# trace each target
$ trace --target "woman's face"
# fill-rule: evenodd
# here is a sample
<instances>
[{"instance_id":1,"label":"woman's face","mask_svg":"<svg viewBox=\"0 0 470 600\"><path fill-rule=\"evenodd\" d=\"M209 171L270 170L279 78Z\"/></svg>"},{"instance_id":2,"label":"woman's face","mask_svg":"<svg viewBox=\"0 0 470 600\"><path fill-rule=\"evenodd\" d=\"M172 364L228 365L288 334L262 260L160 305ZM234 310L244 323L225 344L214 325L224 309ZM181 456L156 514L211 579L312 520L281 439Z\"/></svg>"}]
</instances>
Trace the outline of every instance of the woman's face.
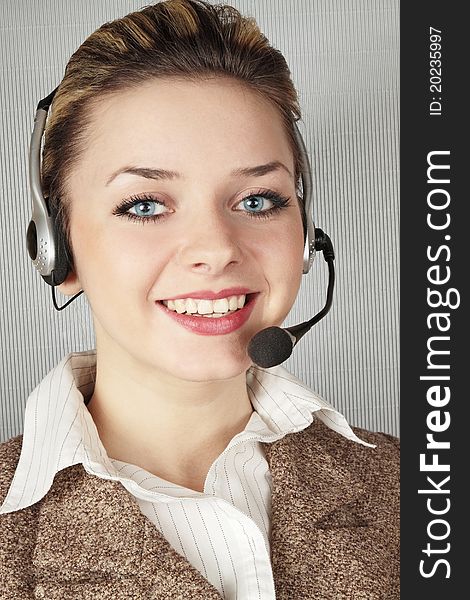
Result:
<instances>
[{"instance_id":1,"label":"woman's face","mask_svg":"<svg viewBox=\"0 0 470 600\"><path fill-rule=\"evenodd\" d=\"M93 111L86 148L69 178L71 240L76 270L62 288L67 294L80 287L86 292L94 315L98 353L107 352L118 358L118 369L132 363L187 380L200 381L224 379L238 375L252 365L246 351L250 338L264 327L281 324L296 298L302 273L303 233L301 214L296 196L293 156L277 110L253 92L231 80L216 78L199 83L160 79L104 99Z\"/></svg>"}]
</instances>

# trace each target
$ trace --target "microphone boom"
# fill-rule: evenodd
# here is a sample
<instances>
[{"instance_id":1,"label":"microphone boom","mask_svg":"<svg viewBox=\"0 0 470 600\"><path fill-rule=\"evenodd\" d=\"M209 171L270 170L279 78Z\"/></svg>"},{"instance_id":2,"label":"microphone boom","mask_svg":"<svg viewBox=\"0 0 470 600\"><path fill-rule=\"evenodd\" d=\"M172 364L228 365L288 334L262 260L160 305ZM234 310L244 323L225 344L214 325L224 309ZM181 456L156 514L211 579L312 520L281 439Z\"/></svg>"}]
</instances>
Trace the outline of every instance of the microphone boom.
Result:
<instances>
[{"instance_id":1,"label":"microphone boom","mask_svg":"<svg viewBox=\"0 0 470 600\"><path fill-rule=\"evenodd\" d=\"M309 330L329 312L332 302L335 279L334 260L335 256L332 243L328 235L318 228L315 231L315 249L323 252L324 258L328 265L329 277L326 302L322 310L308 321L297 325L286 328L271 326L260 331L249 341L247 351L252 361L257 365L263 368L270 368L283 362L291 356L294 346Z\"/></svg>"}]
</instances>

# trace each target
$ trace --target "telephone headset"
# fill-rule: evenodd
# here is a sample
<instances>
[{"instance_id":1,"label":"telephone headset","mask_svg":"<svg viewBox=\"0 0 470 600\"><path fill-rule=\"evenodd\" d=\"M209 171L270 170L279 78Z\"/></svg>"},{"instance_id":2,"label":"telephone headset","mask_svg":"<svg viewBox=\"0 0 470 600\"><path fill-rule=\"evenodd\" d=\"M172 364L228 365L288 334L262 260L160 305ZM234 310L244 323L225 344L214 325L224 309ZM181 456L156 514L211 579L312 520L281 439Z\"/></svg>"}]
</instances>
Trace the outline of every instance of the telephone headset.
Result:
<instances>
[{"instance_id":1,"label":"telephone headset","mask_svg":"<svg viewBox=\"0 0 470 600\"><path fill-rule=\"evenodd\" d=\"M57 88L38 103L35 116L29 151L29 178L32 197L32 214L26 237L28 252L36 269L52 290L53 304L56 310L62 310L83 292L76 294L62 306L58 306L55 295L55 287L64 282L72 267L72 256L64 229L57 214L43 195L41 181L41 167L42 139L49 110ZM332 243L328 235L314 225L312 217L312 175L308 156L304 142L296 123L294 121L294 132L300 150L302 166L301 174L306 230L303 264L303 274L309 273L317 251L323 252L323 256L328 265L329 277L325 307L310 320L300 324L286 328L272 326L259 331L249 342L248 353L253 362L262 368L269 368L287 360L296 344L307 331L328 313L332 303L335 275L333 262L335 257Z\"/></svg>"}]
</instances>

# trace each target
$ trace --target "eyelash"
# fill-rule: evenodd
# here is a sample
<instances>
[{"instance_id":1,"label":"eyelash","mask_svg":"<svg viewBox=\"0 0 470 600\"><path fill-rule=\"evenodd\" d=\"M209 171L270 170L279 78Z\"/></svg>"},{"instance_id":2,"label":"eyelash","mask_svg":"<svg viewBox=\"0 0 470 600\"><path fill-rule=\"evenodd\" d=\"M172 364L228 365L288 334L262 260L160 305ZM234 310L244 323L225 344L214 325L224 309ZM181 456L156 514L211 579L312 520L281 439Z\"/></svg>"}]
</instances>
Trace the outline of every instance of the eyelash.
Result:
<instances>
[{"instance_id":1,"label":"eyelash","mask_svg":"<svg viewBox=\"0 0 470 600\"><path fill-rule=\"evenodd\" d=\"M132 196L124 201L113 210L114 215L127 218L132 221L139 222L143 224L147 222L155 222L166 217L168 213L144 217L128 212L132 208L138 204L144 202L152 202L158 205L165 206L165 204L154 197L150 195L140 195ZM237 205L252 197L261 197L271 201L274 205L268 209L258 213L247 211L236 211L239 212L244 212L251 218L266 219L280 212L285 208L291 206L290 198L269 190L261 190L251 193L240 199Z\"/></svg>"},{"instance_id":2,"label":"eyelash","mask_svg":"<svg viewBox=\"0 0 470 600\"><path fill-rule=\"evenodd\" d=\"M244 212L250 217L255 218L269 218L274 215L279 213L284 209L291 206L290 198L269 190L261 190L247 194L237 203L240 204L245 200L252 197L261 197L269 200L274 203L271 208L258 213L247 211L239 211Z\"/></svg>"},{"instance_id":3,"label":"eyelash","mask_svg":"<svg viewBox=\"0 0 470 600\"><path fill-rule=\"evenodd\" d=\"M165 206L164 203L149 195L144 194L140 195L132 196L124 201L113 210L113 215L126 218L130 220L144 224L147 222L154 222L166 216L167 213L163 213L159 215L152 215L148 217L144 217L128 212L132 208L142 202L152 202L158 205Z\"/></svg>"}]
</instances>

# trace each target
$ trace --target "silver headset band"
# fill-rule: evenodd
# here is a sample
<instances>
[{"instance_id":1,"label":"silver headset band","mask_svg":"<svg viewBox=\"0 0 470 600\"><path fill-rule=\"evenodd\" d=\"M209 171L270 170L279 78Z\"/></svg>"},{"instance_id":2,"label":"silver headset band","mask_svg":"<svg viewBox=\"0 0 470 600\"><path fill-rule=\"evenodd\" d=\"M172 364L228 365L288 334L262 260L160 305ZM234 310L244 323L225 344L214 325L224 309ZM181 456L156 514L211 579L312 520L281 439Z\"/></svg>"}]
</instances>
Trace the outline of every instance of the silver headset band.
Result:
<instances>
[{"instance_id":1,"label":"silver headset band","mask_svg":"<svg viewBox=\"0 0 470 600\"><path fill-rule=\"evenodd\" d=\"M300 150L301 160L301 174L304 208L306 220L306 238L304 250L303 265L303 274L307 274L311 268L315 255L315 227L312 214L313 194L312 172L308 155L304 141L296 122L294 120L294 130L297 143Z\"/></svg>"},{"instance_id":2,"label":"silver headset band","mask_svg":"<svg viewBox=\"0 0 470 600\"><path fill-rule=\"evenodd\" d=\"M36 256L33 261L34 266L42 276L50 276L55 267L55 243L53 223L48 210L46 202L43 196L41 181L41 143L47 117L47 107L41 106L41 100L36 111L33 130L30 141L29 156L29 180L32 199L32 213L31 220L34 224L36 228L37 246L37 251Z\"/></svg>"}]
</instances>

